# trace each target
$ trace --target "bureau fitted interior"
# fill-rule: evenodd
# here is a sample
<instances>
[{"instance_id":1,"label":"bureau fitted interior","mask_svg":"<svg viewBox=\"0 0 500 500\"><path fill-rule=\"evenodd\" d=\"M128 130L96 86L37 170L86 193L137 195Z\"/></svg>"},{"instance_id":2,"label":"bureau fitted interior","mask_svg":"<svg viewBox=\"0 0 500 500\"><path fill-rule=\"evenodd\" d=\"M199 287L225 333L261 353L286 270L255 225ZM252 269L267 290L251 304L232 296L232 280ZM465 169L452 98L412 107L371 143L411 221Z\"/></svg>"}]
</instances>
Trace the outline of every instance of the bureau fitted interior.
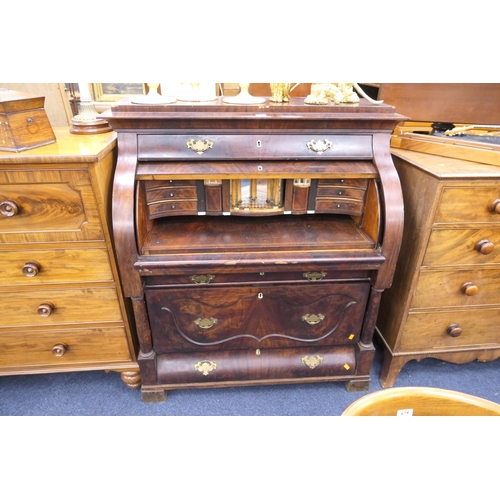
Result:
<instances>
[{"instance_id":1,"label":"bureau fitted interior","mask_svg":"<svg viewBox=\"0 0 500 500\"><path fill-rule=\"evenodd\" d=\"M290 108L308 118L307 124L282 120L283 107L274 119L255 119L255 109L194 106L154 109L161 122L148 122L149 113L125 103L109 112L107 118L124 142L118 158L113 211L116 245L126 294L132 298L141 348L138 361L141 367L143 399L147 401L162 400L167 389L236 385L344 381L349 390L364 390L369 384L369 373L374 353L372 338L380 291L386 286L383 269L392 268L393 253L398 251L400 212L394 220L386 221L387 208L402 201L396 182L394 193L384 185L384 169L393 170L389 157L380 154L389 143L373 139L372 122L377 116L363 116L364 126L341 121L334 126L324 115L310 117L310 109L303 105ZM384 119L393 118L393 108L383 106ZM216 119L213 110L224 112ZM234 129L223 121L229 118ZM183 129L177 126L181 115Z\"/></svg>"}]
</instances>

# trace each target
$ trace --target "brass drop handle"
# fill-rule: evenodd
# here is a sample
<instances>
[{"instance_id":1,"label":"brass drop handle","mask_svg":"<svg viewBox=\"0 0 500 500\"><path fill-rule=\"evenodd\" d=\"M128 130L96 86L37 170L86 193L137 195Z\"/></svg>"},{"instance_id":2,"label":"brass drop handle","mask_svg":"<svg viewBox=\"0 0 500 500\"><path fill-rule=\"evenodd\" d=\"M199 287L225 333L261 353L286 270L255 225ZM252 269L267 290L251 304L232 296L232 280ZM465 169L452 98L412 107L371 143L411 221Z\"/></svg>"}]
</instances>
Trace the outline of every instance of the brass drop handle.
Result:
<instances>
[{"instance_id":1,"label":"brass drop handle","mask_svg":"<svg viewBox=\"0 0 500 500\"><path fill-rule=\"evenodd\" d=\"M490 208L493 213L500 214L500 199L495 199L497 200L494 200Z\"/></svg>"},{"instance_id":2,"label":"brass drop handle","mask_svg":"<svg viewBox=\"0 0 500 500\"><path fill-rule=\"evenodd\" d=\"M12 200L6 200L1 203L0 204L0 212L3 216L10 217L17 215L20 210L20 207L18 203Z\"/></svg>"},{"instance_id":3,"label":"brass drop handle","mask_svg":"<svg viewBox=\"0 0 500 500\"><path fill-rule=\"evenodd\" d=\"M64 343L61 342L53 346L52 350L52 354L57 357L62 357L66 352L68 348L68 346Z\"/></svg>"},{"instance_id":4,"label":"brass drop handle","mask_svg":"<svg viewBox=\"0 0 500 500\"><path fill-rule=\"evenodd\" d=\"M49 303L42 303L38 308L38 314L42 317L48 317L53 313L54 309L54 308L53 304Z\"/></svg>"},{"instance_id":5,"label":"brass drop handle","mask_svg":"<svg viewBox=\"0 0 500 500\"><path fill-rule=\"evenodd\" d=\"M475 250L484 255L490 254L494 250L495 246L492 242L486 239L483 239L478 242L475 247Z\"/></svg>"},{"instance_id":6,"label":"brass drop handle","mask_svg":"<svg viewBox=\"0 0 500 500\"><path fill-rule=\"evenodd\" d=\"M462 330L458 324L452 324L450 325L449 325L446 331L447 335L451 335L450 336L455 338L461 335L462 331Z\"/></svg>"},{"instance_id":7,"label":"brass drop handle","mask_svg":"<svg viewBox=\"0 0 500 500\"><path fill-rule=\"evenodd\" d=\"M40 271L41 267L39 263L35 261L29 261L25 263L25 264L22 268L22 270L23 274L27 277L35 277Z\"/></svg>"},{"instance_id":8,"label":"brass drop handle","mask_svg":"<svg viewBox=\"0 0 500 500\"><path fill-rule=\"evenodd\" d=\"M464 294L468 296L470 296L475 295L478 291L478 287L472 282L467 282L463 284L461 289Z\"/></svg>"},{"instance_id":9,"label":"brass drop handle","mask_svg":"<svg viewBox=\"0 0 500 500\"><path fill-rule=\"evenodd\" d=\"M190 276L190 278L194 283L199 284L209 284L215 277L215 275L207 274L209 275L196 275Z\"/></svg>"}]
</instances>

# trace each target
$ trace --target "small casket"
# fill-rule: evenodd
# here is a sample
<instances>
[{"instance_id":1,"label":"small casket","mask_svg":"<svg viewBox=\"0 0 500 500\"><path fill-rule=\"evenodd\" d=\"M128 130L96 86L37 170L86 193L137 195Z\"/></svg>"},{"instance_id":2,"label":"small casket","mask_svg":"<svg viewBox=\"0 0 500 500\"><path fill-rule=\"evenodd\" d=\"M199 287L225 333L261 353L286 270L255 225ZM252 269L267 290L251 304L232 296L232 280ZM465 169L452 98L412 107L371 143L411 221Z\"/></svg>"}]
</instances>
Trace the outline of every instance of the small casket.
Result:
<instances>
[{"instance_id":1,"label":"small casket","mask_svg":"<svg viewBox=\"0 0 500 500\"><path fill-rule=\"evenodd\" d=\"M44 108L45 97L32 95L3 88L0 88L0 150L18 152L49 144L56 142L56 138Z\"/></svg>"}]
</instances>

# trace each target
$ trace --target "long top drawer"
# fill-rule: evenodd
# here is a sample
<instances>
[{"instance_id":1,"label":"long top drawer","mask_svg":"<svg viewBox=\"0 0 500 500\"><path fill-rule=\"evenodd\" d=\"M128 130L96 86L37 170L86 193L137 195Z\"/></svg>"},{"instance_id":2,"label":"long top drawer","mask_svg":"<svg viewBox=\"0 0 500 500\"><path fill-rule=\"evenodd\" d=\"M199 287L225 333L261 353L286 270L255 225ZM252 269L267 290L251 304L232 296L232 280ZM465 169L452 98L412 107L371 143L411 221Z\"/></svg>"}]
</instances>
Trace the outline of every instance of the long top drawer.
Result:
<instances>
[{"instance_id":1,"label":"long top drawer","mask_svg":"<svg viewBox=\"0 0 500 500\"><path fill-rule=\"evenodd\" d=\"M264 159L268 160L279 159L373 159L372 135L356 135L342 134L338 135L320 134L275 134L271 135L262 133L253 135L233 135L191 134L187 135L153 134L138 135L138 157L139 161L172 160L219 160Z\"/></svg>"}]
</instances>

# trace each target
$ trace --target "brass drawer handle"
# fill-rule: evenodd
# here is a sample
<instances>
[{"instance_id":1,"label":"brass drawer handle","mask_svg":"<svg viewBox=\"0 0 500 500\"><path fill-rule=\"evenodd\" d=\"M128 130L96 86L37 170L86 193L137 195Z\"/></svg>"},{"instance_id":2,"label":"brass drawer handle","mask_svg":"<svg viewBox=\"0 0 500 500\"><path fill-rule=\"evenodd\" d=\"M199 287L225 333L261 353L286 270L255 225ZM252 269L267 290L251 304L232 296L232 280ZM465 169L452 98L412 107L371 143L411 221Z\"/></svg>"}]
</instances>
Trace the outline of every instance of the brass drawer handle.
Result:
<instances>
[{"instance_id":1,"label":"brass drawer handle","mask_svg":"<svg viewBox=\"0 0 500 500\"><path fill-rule=\"evenodd\" d=\"M35 261L29 261L25 263L25 264L22 268L22 270L23 274L27 277L35 277L40 271L41 267L39 263Z\"/></svg>"},{"instance_id":2,"label":"brass drawer handle","mask_svg":"<svg viewBox=\"0 0 500 500\"><path fill-rule=\"evenodd\" d=\"M189 278L195 283L198 284L207 284L211 282L215 277L215 275L207 274L209 275L194 275Z\"/></svg>"},{"instance_id":3,"label":"brass drawer handle","mask_svg":"<svg viewBox=\"0 0 500 500\"><path fill-rule=\"evenodd\" d=\"M20 207L18 203L14 201L10 200L6 200L1 203L0 204L0 213L4 216L8 217L12 217L18 214L20 210Z\"/></svg>"},{"instance_id":4,"label":"brass drawer handle","mask_svg":"<svg viewBox=\"0 0 500 500\"><path fill-rule=\"evenodd\" d=\"M451 336L455 338L461 335L462 331L462 330L458 324L453 324L449 325L446 331L446 334Z\"/></svg>"},{"instance_id":5,"label":"brass drawer handle","mask_svg":"<svg viewBox=\"0 0 500 500\"><path fill-rule=\"evenodd\" d=\"M193 150L194 151L198 154L202 154L209 149L213 148L213 142L207 139L203 141L199 140L195 141L196 140L192 139L186 143L188 148Z\"/></svg>"},{"instance_id":6,"label":"brass drawer handle","mask_svg":"<svg viewBox=\"0 0 500 500\"><path fill-rule=\"evenodd\" d=\"M307 355L302 358L302 363L309 367L309 368L313 369L320 365L323 361L324 359L321 355L317 355L309 356Z\"/></svg>"},{"instance_id":7,"label":"brass drawer handle","mask_svg":"<svg viewBox=\"0 0 500 500\"><path fill-rule=\"evenodd\" d=\"M53 313L54 309L54 308L53 304L49 303L42 303L38 308L38 314L42 317L48 317Z\"/></svg>"},{"instance_id":8,"label":"brass drawer handle","mask_svg":"<svg viewBox=\"0 0 500 500\"><path fill-rule=\"evenodd\" d=\"M68 346L64 343L57 343L52 349L52 354L57 357L62 357L66 352L68 348Z\"/></svg>"},{"instance_id":9,"label":"brass drawer handle","mask_svg":"<svg viewBox=\"0 0 500 500\"><path fill-rule=\"evenodd\" d=\"M467 282L463 284L461 289L464 294L468 296L472 296L478 292L478 287L472 282Z\"/></svg>"},{"instance_id":10,"label":"brass drawer handle","mask_svg":"<svg viewBox=\"0 0 500 500\"><path fill-rule=\"evenodd\" d=\"M204 360L199 362L194 366L195 370L199 371L200 372L206 377L209 373L217 368L217 364L211 361L208 360Z\"/></svg>"},{"instance_id":11,"label":"brass drawer handle","mask_svg":"<svg viewBox=\"0 0 500 500\"><path fill-rule=\"evenodd\" d=\"M487 239L482 239L484 240L481 240L476 244L475 249L480 253L484 255L486 255L492 253L495 247L494 243L493 243Z\"/></svg>"},{"instance_id":12,"label":"brass drawer handle","mask_svg":"<svg viewBox=\"0 0 500 500\"><path fill-rule=\"evenodd\" d=\"M307 272L302 275L310 281L318 281L324 278L327 274L326 272Z\"/></svg>"},{"instance_id":13,"label":"brass drawer handle","mask_svg":"<svg viewBox=\"0 0 500 500\"><path fill-rule=\"evenodd\" d=\"M307 322L308 324L313 325L317 324L324 320L325 316L322 314L317 314L319 315L313 314L307 314L303 316L302 315L302 320Z\"/></svg>"},{"instance_id":14,"label":"brass drawer handle","mask_svg":"<svg viewBox=\"0 0 500 500\"><path fill-rule=\"evenodd\" d=\"M203 329L209 329L211 328L218 323L218 319L212 317L210 318L199 318L193 321L198 326Z\"/></svg>"},{"instance_id":15,"label":"brass drawer handle","mask_svg":"<svg viewBox=\"0 0 500 500\"><path fill-rule=\"evenodd\" d=\"M321 140L316 141L312 140L307 143L307 147L313 151L319 154L321 154L331 148L332 144L333 143L326 139L324 140L325 141Z\"/></svg>"}]
</instances>

